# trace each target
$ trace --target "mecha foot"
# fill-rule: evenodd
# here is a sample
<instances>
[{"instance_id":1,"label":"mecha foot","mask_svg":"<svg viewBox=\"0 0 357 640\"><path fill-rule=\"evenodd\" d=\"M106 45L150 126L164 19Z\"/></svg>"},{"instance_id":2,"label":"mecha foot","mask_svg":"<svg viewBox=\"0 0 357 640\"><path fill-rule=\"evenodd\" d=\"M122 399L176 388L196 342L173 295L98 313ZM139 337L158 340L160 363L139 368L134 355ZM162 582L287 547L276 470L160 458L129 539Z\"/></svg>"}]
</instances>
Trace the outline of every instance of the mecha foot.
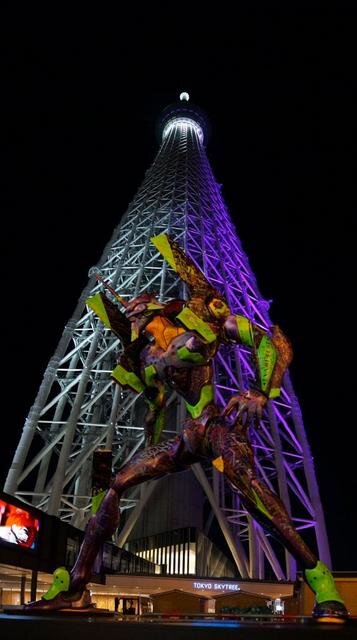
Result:
<instances>
[{"instance_id":1,"label":"mecha foot","mask_svg":"<svg viewBox=\"0 0 357 640\"><path fill-rule=\"evenodd\" d=\"M345 622L348 618L349 614L346 608L343 603L336 601L331 600L319 603L316 603L312 614L314 619L319 622L328 623L340 624Z\"/></svg>"},{"instance_id":2,"label":"mecha foot","mask_svg":"<svg viewBox=\"0 0 357 640\"><path fill-rule=\"evenodd\" d=\"M311 569L306 569L304 572L305 579L315 594L316 602L312 615L316 620L321 622L342 623L347 620L349 614L337 589L331 572L323 562L318 561L315 567Z\"/></svg>"}]
</instances>

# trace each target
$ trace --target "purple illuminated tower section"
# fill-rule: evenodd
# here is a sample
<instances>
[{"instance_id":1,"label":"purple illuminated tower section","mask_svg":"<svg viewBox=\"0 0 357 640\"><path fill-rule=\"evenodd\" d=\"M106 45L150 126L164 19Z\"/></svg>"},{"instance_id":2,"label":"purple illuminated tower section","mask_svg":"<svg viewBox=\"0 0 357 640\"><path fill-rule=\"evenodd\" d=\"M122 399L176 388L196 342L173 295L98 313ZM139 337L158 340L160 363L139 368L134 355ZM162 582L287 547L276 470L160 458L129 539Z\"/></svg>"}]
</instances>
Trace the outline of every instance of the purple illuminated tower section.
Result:
<instances>
[{"instance_id":1,"label":"purple illuminated tower section","mask_svg":"<svg viewBox=\"0 0 357 640\"><path fill-rule=\"evenodd\" d=\"M268 313L269 305L261 295L213 174L205 151L208 123L202 111L190 103L187 94L180 94L181 101L165 109L160 120L161 146L138 191L107 245L98 266L106 280L124 297L129 299L146 290L155 292L162 300L185 296L184 285L156 250L149 238L162 233L169 233L184 249L204 272L213 286L225 295L232 312L248 316L255 323L266 328L273 324ZM6 481L5 490L77 526L84 527L90 514L92 461L94 450L112 449L114 469L119 469L143 444L143 400L112 383L109 376L121 350L120 343L85 306L85 299L101 287L92 275L44 374L43 382L29 414ZM328 545L312 458L304 429L300 408L288 374L286 375L281 397L270 402L259 429L251 434L259 473L267 485L279 493L299 530L304 529L320 558L330 565ZM211 466L194 465L190 480L204 490L211 511L206 521L216 519L226 540L240 576L258 579L273 574L279 579L294 579L296 571L294 559L253 521L221 474ZM251 385L255 374L250 351L243 347L228 348L222 347L214 362L216 399L221 406L227 403L232 394ZM123 529L119 532L118 543L123 545L137 524L158 484L154 481L125 495L124 508L127 512ZM173 392L168 404L164 437L170 437L180 431L185 415L184 405Z\"/></svg>"}]
</instances>

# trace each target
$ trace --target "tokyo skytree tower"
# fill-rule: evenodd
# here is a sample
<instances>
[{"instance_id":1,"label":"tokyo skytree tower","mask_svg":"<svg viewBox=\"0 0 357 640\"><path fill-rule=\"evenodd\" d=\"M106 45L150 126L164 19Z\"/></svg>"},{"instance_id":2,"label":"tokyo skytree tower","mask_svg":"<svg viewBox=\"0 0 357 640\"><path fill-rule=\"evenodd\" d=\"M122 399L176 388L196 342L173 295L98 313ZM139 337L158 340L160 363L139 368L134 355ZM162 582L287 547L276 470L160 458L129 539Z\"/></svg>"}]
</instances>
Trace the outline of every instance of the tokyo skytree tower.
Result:
<instances>
[{"instance_id":1,"label":"tokyo skytree tower","mask_svg":"<svg viewBox=\"0 0 357 640\"><path fill-rule=\"evenodd\" d=\"M97 272L127 301L145 291L153 292L162 301L187 297L184 284L149 240L154 236L167 232L184 250L204 273L211 284L224 295L233 313L244 315L265 329L273 325L268 314L268 304L262 297L210 166L205 149L208 123L202 111L190 103L188 94L181 94L179 102L166 108L161 115L161 146L136 195L114 231L96 268L91 269L88 283L48 365L36 398L27 419L3 490L83 529L91 511L93 453L99 449L111 450L114 470L118 469L144 445L143 427L145 403L142 397L114 383L110 377L122 349L120 342L85 304L87 298L104 287L96 277ZM305 433L300 408L287 373L280 397L270 401L261 421L261 427L251 433L258 473L267 485L281 496L298 530L307 529L321 559L330 565L328 543L312 458ZM294 579L296 572L295 560L248 515L240 500L219 471L210 465L195 464L191 472L204 490L213 514L217 519L242 578L264 578L268 565L278 579ZM222 346L214 360L216 403L223 408L232 395L253 384L255 371L250 350L243 346L231 347ZM128 516L116 542L122 547L150 497L155 480L125 493L122 505ZM181 430L185 417L185 404L173 391L167 405L163 438L170 438Z\"/></svg>"}]
</instances>

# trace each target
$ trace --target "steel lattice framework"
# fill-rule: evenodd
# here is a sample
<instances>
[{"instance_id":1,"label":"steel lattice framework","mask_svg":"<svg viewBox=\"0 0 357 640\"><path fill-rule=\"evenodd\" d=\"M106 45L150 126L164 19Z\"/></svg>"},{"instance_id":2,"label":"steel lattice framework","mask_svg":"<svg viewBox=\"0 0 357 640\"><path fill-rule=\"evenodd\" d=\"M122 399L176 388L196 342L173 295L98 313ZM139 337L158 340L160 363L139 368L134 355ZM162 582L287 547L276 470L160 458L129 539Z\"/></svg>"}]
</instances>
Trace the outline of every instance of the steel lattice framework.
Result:
<instances>
[{"instance_id":1,"label":"steel lattice framework","mask_svg":"<svg viewBox=\"0 0 357 640\"><path fill-rule=\"evenodd\" d=\"M84 526L90 513L92 454L98 448L112 448L115 469L131 458L143 444L143 399L113 384L109 375L115 365L122 345L85 306L85 299L101 287L92 275L46 370L37 396L26 421L5 486L5 491L33 504L77 526ZM158 153L141 186L106 247L98 266L104 277L122 296L129 299L146 290L154 291L163 300L186 295L183 285L149 240L153 236L166 231L178 242L204 272L211 283L225 295L233 313L241 313L263 327L271 327L268 311L269 304L262 298L213 174L204 148L205 120L199 109L181 103L166 110L162 123L162 142ZM298 529L310 529L321 559L329 563L329 553L323 514L311 454L305 433L300 408L287 373L281 396L270 403L259 429L252 434L258 470L267 485L280 494ZM214 469L195 465L193 471L204 489L229 545L242 577L263 578L265 566L269 563L278 579L295 579L295 561L287 552L283 555L277 551L275 543L250 517L240 503L239 496L226 484L222 475ZM222 347L214 361L217 404L223 406L231 395L252 382L253 372L251 353L244 347L229 348ZM148 484L146 491L140 493L134 489L123 502L123 509L131 509L131 514L118 539L120 545L124 543L150 493L153 482ZM185 416L183 404L173 392L170 399L164 436L169 437L179 431Z\"/></svg>"}]
</instances>

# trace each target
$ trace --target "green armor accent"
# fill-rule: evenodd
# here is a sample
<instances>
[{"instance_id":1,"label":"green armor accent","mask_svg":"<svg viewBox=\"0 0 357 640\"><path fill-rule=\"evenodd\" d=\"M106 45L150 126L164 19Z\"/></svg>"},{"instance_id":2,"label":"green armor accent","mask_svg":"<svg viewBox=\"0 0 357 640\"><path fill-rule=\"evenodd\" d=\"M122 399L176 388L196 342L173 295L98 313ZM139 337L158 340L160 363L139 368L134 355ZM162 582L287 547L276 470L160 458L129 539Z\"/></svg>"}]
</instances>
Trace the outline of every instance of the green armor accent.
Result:
<instances>
[{"instance_id":1,"label":"green armor accent","mask_svg":"<svg viewBox=\"0 0 357 640\"><path fill-rule=\"evenodd\" d=\"M52 584L46 593L42 594L42 598L46 600L51 600L55 598L60 592L66 592L69 590L70 582L70 575L68 571L65 567L59 567L54 571L53 576L53 580Z\"/></svg>"},{"instance_id":2,"label":"green armor accent","mask_svg":"<svg viewBox=\"0 0 357 640\"><path fill-rule=\"evenodd\" d=\"M212 330L207 323L196 315L192 310L185 306L181 311L176 317L189 329L194 330L198 333L209 343L214 342L217 338L217 336Z\"/></svg>"},{"instance_id":3,"label":"green armor accent","mask_svg":"<svg viewBox=\"0 0 357 640\"><path fill-rule=\"evenodd\" d=\"M131 342L134 342L139 336L139 334L134 325L135 324L132 324L131 329Z\"/></svg>"},{"instance_id":4,"label":"green armor accent","mask_svg":"<svg viewBox=\"0 0 357 640\"><path fill-rule=\"evenodd\" d=\"M177 349L177 354L180 359L179 360L192 362L198 364L202 364L206 362L206 359L200 353L196 352L192 352L185 346L181 347Z\"/></svg>"},{"instance_id":5,"label":"green armor accent","mask_svg":"<svg viewBox=\"0 0 357 640\"><path fill-rule=\"evenodd\" d=\"M304 573L306 581L313 591L315 595L316 601L319 604L323 602L334 601L339 602L344 604L344 602L336 588L333 577L330 571L324 563L320 561L318 561L316 566L312 569L305 569Z\"/></svg>"},{"instance_id":6,"label":"green armor accent","mask_svg":"<svg viewBox=\"0 0 357 640\"><path fill-rule=\"evenodd\" d=\"M254 495L254 500L256 504L256 508L262 513L270 520L272 520L272 515L268 512L263 503L256 492L253 487L251 490Z\"/></svg>"},{"instance_id":7,"label":"green armor accent","mask_svg":"<svg viewBox=\"0 0 357 640\"><path fill-rule=\"evenodd\" d=\"M97 316L98 316L105 326L111 329L111 325L104 305L102 300L101 293L99 292L93 296L89 297L86 301L87 306L94 311Z\"/></svg>"},{"instance_id":8,"label":"green armor accent","mask_svg":"<svg viewBox=\"0 0 357 640\"><path fill-rule=\"evenodd\" d=\"M134 390L139 393L144 390L145 387L143 383L140 379L134 372L128 371L123 367L118 364L112 372L111 376L122 385L126 385L130 387Z\"/></svg>"},{"instance_id":9,"label":"green armor accent","mask_svg":"<svg viewBox=\"0 0 357 640\"><path fill-rule=\"evenodd\" d=\"M273 399L280 396L280 388L271 388L269 394L269 398Z\"/></svg>"},{"instance_id":10,"label":"green armor accent","mask_svg":"<svg viewBox=\"0 0 357 640\"><path fill-rule=\"evenodd\" d=\"M156 304L157 303L147 303L146 308L147 306L147 310L153 310L162 309L164 305L160 303Z\"/></svg>"},{"instance_id":11,"label":"green armor accent","mask_svg":"<svg viewBox=\"0 0 357 640\"><path fill-rule=\"evenodd\" d=\"M214 396L213 391L213 385L205 385L201 388L200 399L196 405L191 405L186 401L186 407L190 414L194 418L198 418L201 414L204 408L212 401Z\"/></svg>"},{"instance_id":12,"label":"green armor accent","mask_svg":"<svg viewBox=\"0 0 357 640\"><path fill-rule=\"evenodd\" d=\"M268 390L270 381L275 365L277 357L276 351L274 346L272 342L268 336L264 335L261 340L261 341L257 350L257 356L259 367L260 379L261 385L261 389L265 392Z\"/></svg>"},{"instance_id":13,"label":"green armor accent","mask_svg":"<svg viewBox=\"0 0 357 640\"><path fill-rule=\"evenodd\" d=\"M154 386L154 378L156 377L157 371L154 365L150 365L144 368L144 375L146 386Z\"/></svg>"},{"instance_id":14,"label":"green armor accent","mask_svg":"<svg viewBox=\"0 0 357 640\"><path fill-rule=\"evenodd\" d=\"M157 444L160 440L162 431L164 426L164 412L165 411L161 410L157 417L155 422L153 440L153 444Z\"/></svg>"},{"instance_id":15,"label":"green armor accent","mask_svg":"<svg viewBox=\"0 0 357 640\"><path fill-rule=\"evenodd\" d=\"M161 235L155 236L151 238L151 241L158 250L163 256L170 266L177 272L177 267L176 263L170 244L168 240L167 235L163 234Z\"/></svg>"},{"instance_id":16,"label":"green armor accent","mask_svg":"<svg viewBox=\"0 0 357 640\"><path fill-rule=\"evenodd\" d=\"M240 337L243 345L249 346L253 346L254 342L252 332L252 327L250 321L246 317L237 315L236 320L238 331Z\"/></svg>"},{"instance_id":17,"label":"green armor accent","mask_svg":"<svg viewBox=\"0 0 357 640\"><path fill-rule=\"evenodd\" d=\"M108 491L104 490L92 496L92 501L91 508L92 514L98 513L97 512L107 492Z\"/></svg>"}]
</instances>

